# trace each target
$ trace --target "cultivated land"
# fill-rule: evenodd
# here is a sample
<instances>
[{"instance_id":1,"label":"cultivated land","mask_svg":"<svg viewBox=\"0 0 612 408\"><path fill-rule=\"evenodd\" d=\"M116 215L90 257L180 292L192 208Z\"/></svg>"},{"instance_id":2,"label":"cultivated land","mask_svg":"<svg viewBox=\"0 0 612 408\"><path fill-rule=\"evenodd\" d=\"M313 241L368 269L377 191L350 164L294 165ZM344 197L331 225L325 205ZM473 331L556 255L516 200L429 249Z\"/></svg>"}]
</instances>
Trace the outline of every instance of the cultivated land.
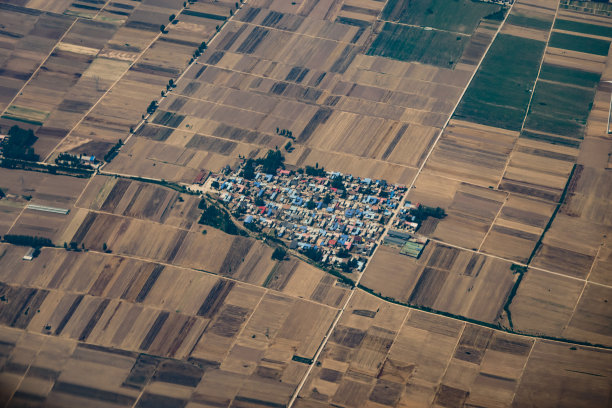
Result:
<instances>
[{"instance_id":1,"label":"cultivated land","mask_svg":"<svg viewBox=\"0 0 612 408\"><path fill-rule=\"evenodd\" d=\"M561 0L521 0L508 7L487 2L420 0L308 0L293 3L267 0L186 2L177 0L53 1L28 0L0 5L0 127L3 135L13 124L35 131L34 151L49 165L62 152L103 157L120 139L126 143L93 176L30 165L30 170L0 169L0 234L37 236L51 239L56 247L44 247L32 261L21 259L29 248L0 241L0 404L8 406L227 407L543 406L588 407L609 405L611 389L612 203L612 144L610 122L612 25L607 4ZM250 230L208 194L203 201L187 187L215 191L197 179L247 158L260 158L278 146L290 171L309 166L407 187L406 202L445 209L446 217L424 219L416 234L426 245L420 256L410 257L388 228L407 222L402 198L385 214L364 272L337 272L314 264L298 251L277 254L281 240ZM198 223L205 210L219 211L211 226Z\"/></svg>"}]
</instances>

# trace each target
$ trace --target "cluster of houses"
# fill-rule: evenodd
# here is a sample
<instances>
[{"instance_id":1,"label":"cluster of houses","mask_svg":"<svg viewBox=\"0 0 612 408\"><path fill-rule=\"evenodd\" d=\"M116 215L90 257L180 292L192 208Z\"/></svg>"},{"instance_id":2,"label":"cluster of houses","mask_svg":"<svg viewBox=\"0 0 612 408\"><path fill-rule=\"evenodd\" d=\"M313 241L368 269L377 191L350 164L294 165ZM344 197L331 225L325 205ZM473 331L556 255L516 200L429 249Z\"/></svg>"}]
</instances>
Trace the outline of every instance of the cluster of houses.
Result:
<instances>
[{"instance_id":1,"label":"cluster of houses","mask_svg":"<svg viewBox=\"0 0 612 408\"><path fill-rule=\"evenodd\" d=\"M409 201L405 201L403 206L399 211L391 226L391 228L398 230L404 230L411 233L415 233L418 229L420 225L419 220L411 213L419 207L418 203L414 204Z\"/></svg>"},{"instance_id":2,"label":"cluster of houses","mask_svg":"<svg viewBox=\"0 0 612 408\"><path fill-rule=\"evenodd\" d=\"M220 200L251 229L266 231L285 241L290 248L305 251L319 250L320 262L338 265L350 264L360 271L364 266L365 261L373 252L385 229L386 224L400 204L407 186L390 184L385 181L354 177L335 172L313 171L292 171L279 169L276 174L255 173L252 181L241 177L242 169L238 167L236 171L223 174L212 174L207 184L213 192L217 193Z\"/></svg>"}]
</instances>

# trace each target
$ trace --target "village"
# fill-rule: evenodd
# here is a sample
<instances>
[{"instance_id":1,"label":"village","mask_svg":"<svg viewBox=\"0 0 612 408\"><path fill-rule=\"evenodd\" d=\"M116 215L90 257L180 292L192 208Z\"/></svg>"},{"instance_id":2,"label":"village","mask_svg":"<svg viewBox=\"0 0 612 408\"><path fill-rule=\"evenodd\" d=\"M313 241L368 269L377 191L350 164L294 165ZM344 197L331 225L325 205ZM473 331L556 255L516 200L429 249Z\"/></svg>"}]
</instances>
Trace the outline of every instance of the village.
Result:
<instances>
[{"instance_id":1,"label":"village","mask_svg":"<svg viewBox=\"0 0 612 408\"><path fill-rule=\"evenodd\" d=\"M404 185L390 184L383 180L355 177L308 166L296 171L279 168L275 174L264 173L260 165L249 177L245 177L245 162L233 172L228 168L222 173L209 175L206 185L246 228L255 231L262 231L282 240L291 249L298 250L317 262L337 266L347 272L354 269L362 271L368 259L373 253L394 213L399 215L392 227L398 230L385 238L385 242L402 247L407 245L413 249L402 252L417 258L428 240L412 236L422 220L420 206L401 202L408 188ZM410 211L417 212L417 216L412 216Z\"/></svg>"}]
</instances>

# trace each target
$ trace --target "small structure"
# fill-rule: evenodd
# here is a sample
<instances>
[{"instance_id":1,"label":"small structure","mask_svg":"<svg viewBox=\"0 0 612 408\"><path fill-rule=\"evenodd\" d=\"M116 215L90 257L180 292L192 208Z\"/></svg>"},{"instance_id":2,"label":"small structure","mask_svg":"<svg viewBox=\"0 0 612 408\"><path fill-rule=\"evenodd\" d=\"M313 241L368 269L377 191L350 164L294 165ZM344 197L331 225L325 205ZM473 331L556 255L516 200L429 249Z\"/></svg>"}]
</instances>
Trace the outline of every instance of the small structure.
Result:
<instances>
[{"instance_id":1,"label":"small structure","mask_svg":"<svg viewBox=\"0 0 612 408\"><path fill-rule=\"evenodd\" d=\"M67 215L70 211L69 209L59 208L55 207L45 206L34 204L28 204L27 209L55 213L65 215Z\"/></svg>"},{"instance_id":2,"label":"small structure","mask_svg":"<svg viewBox=\"0 0 612 408\"><path fill-rule=\"evenodd\" d=\"M35 252L35 248L31 247L30 247L27 252L23 257L22 259L28 261L29 261L33 260L34 256L33 256Z\"/></svg>"},{"instance_id":3,"label":"small structure","mask_svg":"<svg viewBox=\"0 0 612 408\"><path fill-rule=\"evenodd\" d=\"M193 184L197 184L202 185L204 184L209 174L206 170L201 170L195 178L193 182Z\"/></svg>"}]
</instances>

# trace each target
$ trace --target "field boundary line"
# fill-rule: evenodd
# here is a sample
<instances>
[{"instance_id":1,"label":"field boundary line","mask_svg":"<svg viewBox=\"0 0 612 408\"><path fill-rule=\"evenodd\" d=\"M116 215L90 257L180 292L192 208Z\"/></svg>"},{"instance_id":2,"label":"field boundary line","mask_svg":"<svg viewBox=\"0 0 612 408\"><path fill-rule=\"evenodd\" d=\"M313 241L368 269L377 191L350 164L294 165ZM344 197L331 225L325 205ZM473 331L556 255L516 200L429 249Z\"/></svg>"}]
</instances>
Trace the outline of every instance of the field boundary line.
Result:
<instances>
[{"instance_id":1,"label":"field boundary line","mask_svg":"<svg viewBox=\"0 0 612 408\"><path fill-rule=\"evenodd\" d=\"M294 31L284 30L279 28L268 26L264 26L260 24L239 20L234 20L233 23L238 24L242 24L250 26L259 27L263 28L267 30L280 32L287 33L298 36L327 41L345 45L353 45L359 47L354 43L349 42L351 41L345 41L322 37L317 36L298 32ZM272 11L270 8L266 10Z\"/></svg>"},{"instance_id":2,"label":"field boundary line","mask_svg":"<svg viewBox=\"0 0 612 408\"><path fill-rule=\"evenodd\" d=\"M603 246L603 241L599 246L590 268L588 273L585 278L583 287L567 322L564 326L564 330L568 328L580 302L585 291L589 283L595 283L588 280L594 267L598 256L600 251Z\"/></svg>"},{"instance_id":3,"label":"field boundary line","mask_svg":"<svg viewBox=\"0 0 612 408\"><path fill-rule=\"evenodd\" d=\"M583 287L577 299L573 309L569 316L569 317L561 332L562 333L568 328L575 313L586 288L589 282L585 280Z\"/></svg>"},{"instance_id":4,"label":"field boundary line","mask_svg":"<svg viewBox=\"0 0 612 408\"><path fill-rule=\"evenodd\" d=\"M106 2L94 16L90 19L74 15L66 14L61 14L69 18L74 18L74 20L70 26L66 30L62 36L57 40L52 49L39 65L36 69L7 105L5 109L4 108L0 114L0 117L4 115L8 109L21 94L25 88L29 83L35 76L43 65L44 65L65 37L79 20L94 20L112 0L107 0Z\"/></svg>"},{"instance_id":5,"label":"field boundary line","mask_svg":"<svg viewBox=\"0 0 612 408\"><path fill-rule=\"evenodd\" d=\"M447 372L456 353L460 343L463 334L467 325L467 322L463 322L463 326L462 326L458 337L456 343L450 356L446 364L444 371L440 377L439 383L435 389L434 396L433 395L434 400L430 402L433 407L433 402L435 399L435 397L439 390L442 385L442 382Z\"/></svg>"},{"instance_id":6,"label":"field boundary line","mask_svg":"<svg viewBox=\"0 0 612 408\"><path fill-rule=\"evenodd\" d=\"M324 303L318 302L311 299L302 298L283 292L263 287L249 282L243 281L213 272L181 265L171 264L164 261L133 255L117 252L108 253L92 249L87 249L87 252L110 257L119 257L127 259L131 259L144 262L154 263L168 267L180 269L192 272L200 273L216 277L221 280L232 281L236 283L256 288L262 290L279 294L279 295L294 299L298 299L324 307L333 310L339 310L339 308L328 305ZM56 247L46 247L42 250L65 250L64 248ZM160 308L159 310L168 310L166 309ZM156 308L155 306L151 306L149 307Z\"/></svg>"},{"instance_id":7,"label":"field boundary line","mask_svg":"<svg viewBox=\"0 0 612 408\"><path fill-rule=\"evenodd\" d=\"M412 24L404 23L382 19L383 18L377 18L377 22L389 23L396 25L409 27L423 29L423 30L428 29L427 31L436 31L449 33L455 35L463 36L471 38L473 34L468 34L449 30L441 29L435 27L423 26ZM384 11L384 6L383 9Z\"/></svg>"},{"instance_id":8,"label":"field boundary line","mask_svg":"<svg viewBox=\"0 0 612 408\"><path fill-rule=\"evenodd\" d=\"M11 401L14 396L21 386L26 377L30 371L31 368L34 364L36 360L43 348L43 347L48 340L48 337L43 335L42 340L36 352L30 361L27 368L20 379L17 385L7 400L7 401L3 407L8 408ZM28 332L24 330L22 335Z\"/></svg>"},{"instance_id":9,"label":"field boundary line","mask_svg":"<svg viewBox=\"0 0 612 408\"><path fill-rule=\"evenodd\" d=\"M492 230L497 219L501 213L509 198L510 194L506 191L506 196L498 211L493 220L487 232L483 238L477 250L478 253L481 253L482 246L483 246L487 238Z\"/></svg>"},{"instance_id":10,"label":"field boundary line","mask_svg":"<svg viewBox=\"0 0 612 408\"><path fill-rule=\"evenodd\" d=\"M528 364L531 357L531 355L538 339L536 338L533 342L530 349L522 369L519 377L516 381L516 386L510 403L509 406L513 406L514 400L518 391L519 388L522 381L523 376Z\"/></svg>"},{"instance_id":11,"label":"field boundary line","mask_svg":"<svg viewBox=\"0 0 612 408\"><path fill-rule=\"evenodd\" d=\"M5 235L8 235L12 229L17 223L19 219L22 215L25 210L27 209L28 205L27 203L21 210L20 212L11 225L7 231Z\"/></svg>"},{"instance_id":12,"label":"field boundary line","mask_svg":"<svg viewBox=\"0 0 612 408\"><path fill-rule=\"evenodd\" d=\"M549 44L557 17L560 4L558 0L553 20L550 28L548 32L548 36L542 56L540 62L537 75L535 79L528 103L526 109L518 136L512 150L509 155L499 181L495 189L498 190L504 178L513 155L516 150L521 134L525 127L526 120L529 114L530 109L539 79L543 64L545 59Z\"/></svg>"}]
</instances>

